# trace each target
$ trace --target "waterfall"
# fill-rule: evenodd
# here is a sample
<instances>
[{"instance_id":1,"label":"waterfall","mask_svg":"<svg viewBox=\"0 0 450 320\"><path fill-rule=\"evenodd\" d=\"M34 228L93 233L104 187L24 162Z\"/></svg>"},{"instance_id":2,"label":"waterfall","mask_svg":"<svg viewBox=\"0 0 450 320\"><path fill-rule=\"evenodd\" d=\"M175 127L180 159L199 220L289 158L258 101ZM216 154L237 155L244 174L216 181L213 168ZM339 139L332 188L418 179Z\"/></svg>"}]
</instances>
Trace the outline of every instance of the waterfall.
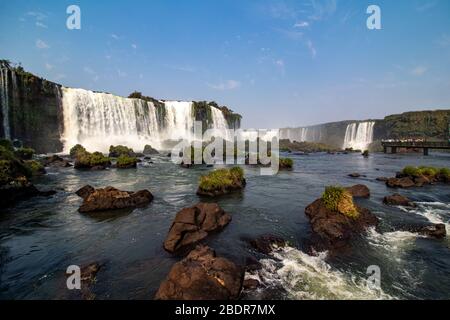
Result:
<instances>
[{"instance_id":1,"label":"waterfall","mask_svg":"<svg viewBox=\"0 0 450 320\"><path fill-rule=\"evenodd\" d=\"M219 136L225 139L230 140L231 140L231 138L227 131L229 127L223 113L220 109L211 106L212 124L214 130L214 134L215 136Z\"/></svg>"},{"instance_id":2,"label":"waterfall","mask_svg":"<svg viewBox=\"0 0 450 320\"><path fill-rule=\"evenodd\" d=\"M81 89L75 89L62 87L62 101L64 130L61 139L64 145L64 152L68 152L73 145L81 144L90 151L96 151L107 152L110 145L125 145L132 148L136 151L141 151L147 143L157 148L161 148L166 140L175 140L186 139L190 141L194 140L194 124L195 120L192 102L174 101L166 101L156 107L153 103L138 99L125 98L105 93L99 93ZM225 130L229 127L221 110L211 107L212 120L211 127L216 130L218 134L225 138Z\"/></svg>"},{"instance_id":3,"label":"waterfall","mask_svg":"<svg viewBox=\"0 0 450 320\"><path fill-rule=\"evenodd\" d=\"M366 150L369 145L373 142L373 131L375 122L363 122L359 123L352 123L348 125L346 130L343 148L352 148L355 150Z\"/></svg>"},{"instance_id":4,"label":"waterfall","mask_svg":"<svg viewBox=\"0 0 450 320\"><path fill-rule=\"evenodd\" d=\"M159 133L156 116L156 112L153 103L137 99L131 99L120 97L105 93L96 93L88 90L78 89L62 88L63 97L62 99L64 119L64 132L62 136L62 140L64 144L64 151L68 152L73 145L80 143L89 150L107 152L110 145L116 145L120 144L128 146L141 151L146 143L159 146Z\"/></svg>"},{"instance_id":5,"label":"waterfall","mask_svg":"<svg viewBox=\"0 0 450 320\"><path fill-rule=\"evenodd\" d=\"M308 127L292 128L282 129L281 134L281 138L290 140L291 142L295 141L300 142L317 142L321 141L323 137L322 134L322 126L314 126L312 127Z\"/></svg>"},{"instance_id":6,"label":"waterfall","mask_svg":"<svg viewBox=\"0 0 450 320\"><path fill-rule=\"evenodd\" d=\"M167 101L164 103L166 111L165 124L165 128L164 133L162 138L166 140L168 139L173 140L185 139L192 140L193 136L194 121L195 121L192 110L192 102L176 101Z\"/></svg>"},{"instance_id":7,"label":"waterfall","mask_svg":"<svg viewBox=\"0 0 450 320\"><path fill-rule=\"evenodd\" d=\"M3 122L4 136L6 139L10 139L9 113L9 103L8 72L10 69L6 65L2 64L0 66L0 98Z\"/></svg>"}]
</instances>

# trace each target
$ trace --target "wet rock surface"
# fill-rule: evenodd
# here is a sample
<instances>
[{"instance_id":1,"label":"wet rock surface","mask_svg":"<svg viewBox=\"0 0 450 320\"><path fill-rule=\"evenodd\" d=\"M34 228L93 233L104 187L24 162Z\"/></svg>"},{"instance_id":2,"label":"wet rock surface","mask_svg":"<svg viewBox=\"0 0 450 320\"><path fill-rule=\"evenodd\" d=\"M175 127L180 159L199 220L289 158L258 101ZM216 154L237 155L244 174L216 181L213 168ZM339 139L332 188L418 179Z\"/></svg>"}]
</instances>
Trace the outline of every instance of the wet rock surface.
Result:
<instances>
[{"instance_id":1,"label":"wet rock surface","mask_svg":"<svg viewBox=\"0 0 450 320\"><path fill-rule=\"evenodd\" d=\"M135 192L122 191L112 187L108 187L101 189L94 189L90 186L85 186L76 192L79 196L83 198L83 202L78 211L82 213L96 212L120 209L131 208L131 209L148 205L153 199L153 195L147 190L143 190Z\"/></svg>"},{"instance_id":2,"label":"wet rock surface","mask_svg":"<svg viewBox=\"0 0 450 320\"><path fill-rule=\"evenodd\" d=\"M209 233L220 231L231 221L231 216L227 213L215 203L199 203L194 206L189 208L185 208L178 212L174 220L164 243L164 248L169 252L173 253L179 250L190 246L206 238Z\"/></svg>"},{"instance_id":3,"label":"wet rock surface","mask_svg":"<svg viewBox=\"0 0 450 320\"><path fill-rule=\"evenodd\" d=\"M232 262L224 258L217 256L214 250L206 246L199 245L183 260L174 264L167 277L161 284L156 294L155 299L160 300L229 300L238 298L242 288L244 274L243 270Z\"/></svg>"}]
</instances>

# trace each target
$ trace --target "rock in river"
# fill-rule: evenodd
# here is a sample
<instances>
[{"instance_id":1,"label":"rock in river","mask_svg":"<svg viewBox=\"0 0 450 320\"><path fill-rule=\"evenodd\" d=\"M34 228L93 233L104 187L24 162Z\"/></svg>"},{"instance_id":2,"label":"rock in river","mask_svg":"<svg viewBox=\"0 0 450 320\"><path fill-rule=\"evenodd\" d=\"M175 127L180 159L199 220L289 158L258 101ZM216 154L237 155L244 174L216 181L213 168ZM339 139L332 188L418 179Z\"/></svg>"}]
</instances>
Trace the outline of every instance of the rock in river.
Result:
<instances>
[{"instance_id":1,"label":"rock in river","mask_svg":"<svg viewBox=\"0 0 450 320\"><path fill-rule=\"evenodd\" d=\"M408 177L405 177L401 178L390 178L386 181L386 185L389 187L394 188L407 188L414 187L415 185L414 181L410 178Z\"/></svg>"},{"instance_id":2,"label":"rock in river","mask_svg":"<svg viewBox=\"0 0 450 320\"><path fill-rule=\"evenodd\" d=\"M346 188L352 195L355 198L369 198L370 196L370 190L367 186L360 184L350 187Z\"/></svg>"},{"instance_id":3,"label":"rock in river","mask_svg":"<svg viewBox=\"0 0 450 320\"><path fill-rule=\"evenodd\" d=\"M182 248L184 248L200 241L207 237L209 233L223 229L231 220L231 216L227 213L215 203L199 203L191 208L185 208L178 212L174 220L164 243L164 247L167 251L172 253Z\"/></svg>"},{"instance_id":4,"label":"rock in river","mask_svg":"<svg viewBox=\"0 0 450 320\"><path fill-rule=\"evenodd\" d=\"M336 248L346 246L354 235L364 231L368 227L378 225L378 218L374 215L368 209L354 205L359 215L356 217L351 217L334 210L330 210L326 205L322 198L316 200L304 210L310 221L316 242L314 246L320 249Z\"/></svg>"},{"instance_id":5,"label":"rock in river","mask_svg":"<svg viewBox=\"0 0 450 320\"><path fill-rule=\"evenodd\" d=\"M147 190L143 190L135 192L123 191L111 187L107 187L102 189L95 189L90 186L86 186L75 192L84 200L78 212L85 213L120 209L141 207L150 203L153 199L153 195Z\"/></svg>"},{"instance_id":6,"label":"rock in river","mask_svg":"<svg viewBox=\"0 0 450 320\"><path fill-rule=\"evenodd\" d=\"M167 277L161 284L156 294L155 299L162 300L225 300L236 299L239 297L242 287L244 274L243 269L226 259L221 257L217 257L214 250L206 246L198 245L195 250L191 251L187 257L181 261L174 264Z\"/></svg>"},{"instance_id":7,"label":"rock in river","mask_svg":"<svg viewBox=\"0 0 450 320\"><path fill-rule=\"evenodd\" d=\"M386 196L383 200L383 203L389 205L398 206L402 206L415 207L415 204L409 199L399 194L394 194L390 196Z\"/></svg>"}]
</instances>

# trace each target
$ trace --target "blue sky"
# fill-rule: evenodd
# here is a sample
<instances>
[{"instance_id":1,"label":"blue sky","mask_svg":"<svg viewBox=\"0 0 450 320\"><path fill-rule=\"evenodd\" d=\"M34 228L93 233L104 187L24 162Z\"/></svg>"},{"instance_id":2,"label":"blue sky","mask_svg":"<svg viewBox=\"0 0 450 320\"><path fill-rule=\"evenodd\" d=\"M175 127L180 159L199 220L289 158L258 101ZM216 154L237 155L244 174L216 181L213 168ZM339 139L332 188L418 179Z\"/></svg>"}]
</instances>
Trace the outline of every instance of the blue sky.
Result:
<instances>
[{"instance_id":1,"label":"blue sky","mask_svg":"<svg viewBox=\"0 0 450 320\"><path fill-rule=\"evenodd\" d=\"M348 119L379 118L389 114L413 110L444 108L450 109L450 0L371 0L307 0L303 1L259 0L226 0L78 1L0 1L0 57L21 63L27 70L64 85L126 95L135 90L160 99L194 100L214 100L242 114L244 127L270 128L306 125ZM366 26L366 9L371 3L381 7L382 30L368 30ZM67 30L66 25L66 7L72 3L81 7L81 30Z\"/></svg>"}]
</instances>

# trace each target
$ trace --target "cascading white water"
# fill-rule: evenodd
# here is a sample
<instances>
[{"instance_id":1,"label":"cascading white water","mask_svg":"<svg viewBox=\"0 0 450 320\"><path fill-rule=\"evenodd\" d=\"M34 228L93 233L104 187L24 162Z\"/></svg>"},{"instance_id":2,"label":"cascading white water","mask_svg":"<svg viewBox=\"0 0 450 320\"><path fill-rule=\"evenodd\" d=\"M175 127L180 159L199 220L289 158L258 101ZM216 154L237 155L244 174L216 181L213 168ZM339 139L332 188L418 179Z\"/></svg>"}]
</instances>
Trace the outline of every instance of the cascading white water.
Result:
<instances>
[{"instance_id":1,"label":"cascading white water","mask_svg":"<svg viewBox=\"0 0 450 320\"><path fill-rule=\"evenodd\" d=\"M217 108L211 106L212 124L214 131L214 136L219 136L223 138L224 139L231 140L230 134L228 132L229 127L227 122L222 111Z\"/></svg>"},{"instance_id":2,"label":"cascading white water","mask_svg":"<svg viewBox=\"0 0 450 320\"><path fill-rule=\"evenodd\" d=\"M9 113L9 98L8 77L8 73L9 69L5 66L4 65L0 65L0 84L1 106L3 122L4 134L5 139L10 139Z\"/></svg>"},{"instance_id":3,"label":"cascading white water","mask_svg":"<svg viewBox=\"0 0 450 320\"><path fill-rule=\"evenodd\" d=\"M70 148L76 144L81 144L91 151L98 151L107 152L110 145L125 145L141 151L146 143L158 146L159 140L159 133L155 108L152 103L137 99L131 99L115 96L111 94L101 93L95 93L91 91L80 89L62 88L62 99L64 119L64 132L62 138L64 145L64 151L68 152Z\"/></svg>"},{"instance_id":4,"label":"cascading white water","mask_svg":"<svg viewBox=\"0 0 450 320\"><path fill-rule=\"evenodd\" d=\"M346 131L343 148L352 148L355 150L366 150L369 145L373 142L373 131L375 122L363 122L359 123L353 123L348 125Z\"/></svg>"},{"instance_id":5,"label":"cascading white water","mask_svg":"<svg viewBox=\"0 0 450 320\"><path fill-rule=\"evenodd\" d=\"M193 102L173 101L166 101L158 108L164 108L157 112L155 104L139 99L129 99L105 93L98 93L81 89L62 88L62 101L64 120L64 132L62 136L64 147L64 152L68 152L73 145L81 144L90 151L98 151L107 152L110 145L125 145L141 152L146 143L161 149L165 140L175 140L186 139L191 142L194 138L194 123ZM218 134L225 138L225 130L228 126L222 111L212 107L212 128L216 130Z\"/></svg>"},{"instance_id":6,"label":"cascading white water","mask_svg":"<svg viewBox=\"0 0 450 320\"><path fill-rule=\"evenodd\" d=\"M194 121L195 121L192 110L192 102L178 101L167 101L163 104L165 104L166 117L165 118L165 127L162 139L169 139L173 140L184 139L192 140L193 136Z\"/></svg>"},{"instance_id":7,"label":"cascading white water","mask_svg":"<svg viewBox=\"0 0 450 320\"><path fill-rule=\"evenodd\" d=\"M314 126L312 127L308 127L292 128L282 129L281 139L287 139L291 141L291 142L295 141L300 142L318 142L322 140L322 126Z\"/></svg>"}]
</instances>

